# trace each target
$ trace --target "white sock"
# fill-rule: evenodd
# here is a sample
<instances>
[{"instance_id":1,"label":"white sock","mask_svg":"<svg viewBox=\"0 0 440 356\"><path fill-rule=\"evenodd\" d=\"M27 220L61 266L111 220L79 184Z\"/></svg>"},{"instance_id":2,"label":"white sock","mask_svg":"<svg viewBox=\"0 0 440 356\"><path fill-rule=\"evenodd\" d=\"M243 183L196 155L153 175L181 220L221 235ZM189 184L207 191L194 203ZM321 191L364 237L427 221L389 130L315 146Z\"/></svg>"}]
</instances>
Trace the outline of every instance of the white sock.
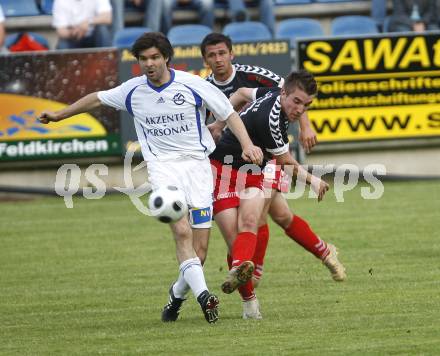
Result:
<instances>
[{"instance_id":1,"label":"white sock","mask_svg":"<svg viewBox=\"0 0 440 356\"><path fill-rule=\"evenodd\" d=\"M182 275L187 284L191 289L196 298L200 295L203 291L208 290L205 280L203 271L200 260L197 256L196 258L189 259L181 263L179 268Z\"/></svg>"},{"instance_id":2,"label":"white sock","mask_svg":"<svg viewBox=\"0 0 440 356\"><path fill-rule=\"evenodd\" d=\"M173 292L174 296L181 299L185 299L186 294L187 294L190 289L190 287L186 282L185 280L182 272L180 272L177 281L174 283L173 288Z\"/></svg>"}]
</instances>

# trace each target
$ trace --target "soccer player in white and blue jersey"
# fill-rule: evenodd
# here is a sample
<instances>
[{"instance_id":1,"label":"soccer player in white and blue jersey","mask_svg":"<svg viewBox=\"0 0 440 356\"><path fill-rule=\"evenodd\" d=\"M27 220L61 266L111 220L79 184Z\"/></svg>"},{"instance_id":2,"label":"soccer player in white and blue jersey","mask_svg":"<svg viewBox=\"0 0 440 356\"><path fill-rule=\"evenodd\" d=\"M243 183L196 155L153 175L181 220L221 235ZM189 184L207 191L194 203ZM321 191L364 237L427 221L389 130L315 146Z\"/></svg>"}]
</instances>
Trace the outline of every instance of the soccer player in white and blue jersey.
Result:
<instances>
[{"instance_id":1,"label":"soccer player in white and blue jersey","mask_svg":"<svg viewBox=\"0 0 440 356\"><path fill-rule=\"evenodd\" d=\"M218 298L209 292L205 281L201 262L193 248L193 238L208 242L211 221L213 181L208 155L214 150L215 144L205 124L207 110L213 113L216 119L224 121L237 137L243 149L243 158L254 163L261 163L263 158L261 149L253 145L239 116L233 109L225 95L214 86L197 76L168 68L173 54L173 49L168 39L161 33L151 32L144 34L136 40L132 48L133 55L137 58L144 75L131 79L112 89L89 94L67 107L57 112L43 112L39 118L42 123L56 122L77 114L90 110L103 104L122 110L128 111L133 117L138 139L141 145L144 159L147 163L150 181L154 189L164 185L173 185L185 192L186 201L189 207L189 215L170 225L176 244L176 254L180 266L178 279L169 290L170 298L162 313L162 321L173 321L177 320L181 305L190 288L200 305L206 319L210 324L218 320Z\"/></svg>"}]
</instances>

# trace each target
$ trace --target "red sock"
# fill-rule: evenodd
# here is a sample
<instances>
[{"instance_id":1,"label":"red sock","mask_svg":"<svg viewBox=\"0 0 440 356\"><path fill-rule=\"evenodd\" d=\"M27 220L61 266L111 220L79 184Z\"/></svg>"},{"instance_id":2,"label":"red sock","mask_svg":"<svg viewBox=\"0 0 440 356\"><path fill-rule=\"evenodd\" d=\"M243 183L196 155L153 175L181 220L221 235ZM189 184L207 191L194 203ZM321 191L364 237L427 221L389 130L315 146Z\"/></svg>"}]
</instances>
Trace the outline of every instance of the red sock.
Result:
<instances>
[{"instance_id":1,"label":"red sock","mask_svg":"<svg viewBox=\"0 0 440 356\"><path fill-rule=\"evenodd\" d=\"M232 255L233 259L232 264L234 266L238 266L244 261L250 261L254 255L257 241L257 235L251 232L240 232L237 236L233 244L232 251Z\"/></svg>"},{"instance_id":2,"label":"red sock","mask_svg":"<svg viewBox=\"0 0 440 356\"><path fill-rule=\"evenodd\" d=\"M253 277L260 279L263 273L264 258L265 256L269 238L269 228L267 224L259 227L257 235L257 241L254 255L252 260L255 265L255 269L253 273Z\"/></svg>"},{"instance_id":3,"label":"red sock","mask_svg":"<svg viewBox=\"0 0 440 356\"><path fill-rule=\"evenodd\" d=\"M304 248L322 260L329 252L326 242L320 239L311 229L308 223L297 215L295 215L292 220L291 224L289 226L285 231L286 234Z\"/></svg>"},{"instance_id":4,"label":"red sock","mask_svg":"<svg viewBox=\"0 0 440 356\"><path fill-rule=\"evenodd\" d=\"M238 288L238 290L241 296L243 301L247 301L252 299L255 297L254 288L252 282L252 280L249 280L248 282Z\"/></svg>"}]
</instances>

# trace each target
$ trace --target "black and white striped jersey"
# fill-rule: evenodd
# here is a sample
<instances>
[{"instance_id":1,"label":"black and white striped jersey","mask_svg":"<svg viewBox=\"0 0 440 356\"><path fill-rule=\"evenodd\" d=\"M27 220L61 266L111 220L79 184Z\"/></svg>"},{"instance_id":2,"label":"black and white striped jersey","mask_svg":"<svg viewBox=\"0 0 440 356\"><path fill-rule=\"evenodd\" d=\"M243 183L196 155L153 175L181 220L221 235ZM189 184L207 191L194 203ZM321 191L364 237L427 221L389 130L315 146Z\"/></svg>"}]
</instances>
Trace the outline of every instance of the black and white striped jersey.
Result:
<instances>
[{"instance_id":1,"label":"black and white striped jersey","mask_svg":"<svg viewBox=\"0 0 440 356\"><path fill-rule=\"evenodd\" d=\"M230 78L223 82L217 81L212 74L205 79L207 80L221 90L228 98L238 89L242 87L254 88L263 87L281 87L284 81L282 77L267 69L261 67L249 65L244 65L235 63L233 66L233 72Z\"/></svg>"},{"instance_id":2,"label":"black and white striped jersey","mask_svg":"<svg viewBox=\"0 0 440 356\"><path fill-rule=\"evenodd\" d=\"M271 159L273 155L280 155L289 151L289 145L287 131L289 121L281 109L280 98L280 88L258 88L256 92L256 100L241 113L240 116L253 143L261 148L267 160ZM238 169L243 165L248 163L241 158L242 149L237 139L229 129L226 129L210 158L214 159L226 164L232 164L233 167Z\"/></svg>"}]
</instances>

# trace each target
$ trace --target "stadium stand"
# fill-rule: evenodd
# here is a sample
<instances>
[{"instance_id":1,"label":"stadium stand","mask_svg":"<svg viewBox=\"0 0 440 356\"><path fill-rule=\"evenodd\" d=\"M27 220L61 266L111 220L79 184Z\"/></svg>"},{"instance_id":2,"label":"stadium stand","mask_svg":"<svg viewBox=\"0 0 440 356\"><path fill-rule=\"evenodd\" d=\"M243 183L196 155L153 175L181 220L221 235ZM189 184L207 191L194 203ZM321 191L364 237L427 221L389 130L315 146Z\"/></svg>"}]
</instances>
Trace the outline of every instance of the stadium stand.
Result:
<instances>
[{"instance_id":1,"label":"stadium stand","mask_svg":"<svg viewBox=\"0 0 440 356\"><path fill-rule=\"evenodd\" d=\"M148 28L144 27L129 27L118 30L115 34L113 40L113 45L119 49L130 48L136 39L141 35L146 32L150 32L152 31Z\"/></svg>"},{"instance_id":2,"label":"stadium stand","mask_svg":"<svg viewBox=\"0 0 440 356\"><path fill-rule=\"evenodd\" d=\"M355 0L351 1L341 0L328 2L313 0L275 0L274 12L278 23L282 20L296 18L312 18L319 21L326 35L331 35L331 23L334 17L349 15L372 15L372 4L378 2L384 2L389 14L391 7L391 0ZM18 13L10 10L6 15L5 26L8 33L28 31L40 33L49 39L51 46L50 48L55 48L56 40L56 34L51 24L52 18L49 12L53 0L0 0L0 2L5 9L7 4L17 5L26 2L26 11L33 15L13 15ZM230 21L228 11L224 0L216 0L215 5L215 21L214 31L221 32L224 26ZM197 11L189 8L173 10L173 20L176 25L198 23L199 21ZM124 14L124 23L126 27L135 26L143 26L143 12L137 11L132 11L127 7ZM248 8L251 20L259 19L258 6L251 6ZM375 18L380 28L380 22Z\"/></svg>"},{"instance_id":3,"label":"stadium stand","mask_svg":"<svg viewBox=\"0 0 440 356\"><path fill-rule=\"evenodd\" d=\"M244 22L237 22L231 23L225 26L223 30L223 34L227 35L231 38L233 42L258 41L271 40L272 36L269 30L263 23L255 21L246 21Z\"/></svg>"},{"instance_id":4,"label":"stadium stand","mask_svg":"<svg viewBox=\"0 0 440 356\"><path fill-rule=\"evenodd\" d=\"M337 17L332 20L331 27L331 35L341 35L364 34L371 34L379 32L375 21L369 16L364 16L354 15L352 16L343 16Z\"/></svg>"},{"instance_id":5,"label":"stadium stand","mask_svg":"<svg viewBox=\"0 0 440 356\"><path fill-rule=\"evenodd\" d=\"M324 31L319 21L314 19L308 18L297 18L293 19L289 19L283 20L278 23L277 29L275 35L275 39L289 39L291 43L291 47L294 48L296 47L296 38L301 37L315 37L324 36Z\"/></svg>"},{"instance_id":6,"label":"stadium stand","mask_svg":"<svg viewBox=\"0 0 440 356\"><path fill-rule=\"evenodd\" d=\"M172 45L182 45L199 44L207 34L212 33L212 29L206 26L198 24L188 24L184 25L176 25L172 27L169 31L167 35Z\"/></svg>"}]
</instances>

